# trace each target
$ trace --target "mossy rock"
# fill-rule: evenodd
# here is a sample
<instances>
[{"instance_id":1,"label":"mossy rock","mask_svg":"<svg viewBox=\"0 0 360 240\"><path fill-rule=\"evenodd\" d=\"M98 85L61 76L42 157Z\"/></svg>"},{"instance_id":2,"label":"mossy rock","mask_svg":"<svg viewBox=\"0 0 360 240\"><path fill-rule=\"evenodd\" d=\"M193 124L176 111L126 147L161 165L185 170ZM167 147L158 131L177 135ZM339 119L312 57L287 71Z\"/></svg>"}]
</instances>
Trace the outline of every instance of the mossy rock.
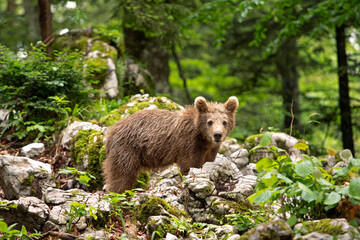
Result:
<instances>
[{"instance_id":1,"label":"mossy rock","mask_svg":"<svg viewBox=\"0 0 360 240\"><path fill-rule=\"evenodd\" d=\"M177 218L190 218L190 216L184 211L182 211L176 208L169 204L164 200L158 197L153 197L148 199L143 203L135 207L135 215L136 219L140 221L144 226L147 222L150 216L155 216L168 215L173 216Z\"/></svg>"},{"instance_id":2,"label":"mossy rock","mask_svg":"<svg viewBox=\"0 0 360 240\"><path fill-rule=\"evenodd\" d=\"M252 209L252 206L248 200L236 202L223 198L217 197L219 198L214 198L214 200L212 200L211 205L209 209L209 213L213 214L215 218L215 219L218 223L222 222L223 223L227 223L226 217L225 216L229 214L240 214L249 211L249 209Z\"/></svg>"},{"instance_id":3,"label":"mossy rock","mask_svg":"<svg viewBox=\"0 0 360 240\"><path fill-rule=\"evenodd\" d=\"M115 62L117 58L118 54L115 48L112 47L108 44L102 41L94 41L92 44L90 52L91 51L97 51L101 52L101 57L104 58L111 58Z\"/></svg>"},{"instance_id":4,"label":"mossy rock","mask_svg":"<svg viewBox=\"0 0 360 240\"><path fill-rule=\"evenodd\" d=\"M257 227L253 228L241 235L240 240L254 239L254 233L258 231L259 233L257 236L259 237L255 239L263 240L282 239L293 239L294 234L290 226L285 222L281 220L275 220L262 224ZM274 225L270 228L269 225ZM279 235L281 234L282 236Z\"/></svg>"},{"instance_id":5,"label":"mossy rock","mask_svg":"<svg viewBox=\"0 0 360 240\"><path fill-rule=\"evenodd\" d=\"M102 189L103 185L103 179L101 167L103 161L106 159L105 146L103 143L103 139L104 137L100 131L95 130L82 130L78 132L72 143L71 148L71 158L75 165L84 166L84 165L88 167L84 170L95 177L97 179L91 179L89 183L90 185L89 190ZM87 163L83 162L87 160Z\"/></svg>"},{"instance_id":6,"label":"mossy rock","mask_svg":"<svg viewBox=\"0 0 360 240\"><path fill-rule=\"evenodd\" d=\"M87 67L86 68L86 80L91 84L94 86L100 87L101 84L103 84L106 78L108 73L107 72L108 69L107 64L107 60L102 58L95 58L91 57L86 59L85 63Z\"/></svg>"},{"instance_id":7,"label":"mossy rock","mask_svg":"<svg viewBox=\"0 0 360 240\"><path fill-rule=\"evenodd\" d=\"M145 190L149 187L148 184L150 180L150 173L147 171L143 171L139 173L136 185L135 184L135 188L140 188Z\"/></svg>"},{"instance_id":8,"label":"mossy rock","mask_svg":"<svg viewBox=\"0 0 360 240\"><path fill-rule=\"evenodd\" d=\"M255 147L260 140L264 135L265 134L257 134L249 136L245 139L244 144L244 146L248 151Z\"/></svg>"},{"instance_id":9,"label":"mossy rock","mask_svg":"<svg viewBox=\"0 0 360 240\"><path fill-rule=\"evenodd\" d=\"M103 117L98 122L106 126L110 126L122 119L138 111L150 108L163 109L167 110L176 111L182 109L182 107L176 103L169 99L165 97L149 97L148 94L142 95L138 94L131 98L129 102L112 111L107 115Z\"/></svg>"},{"instance_id":10,"label":"mossy rock","mask_svg":"<svg viewBox=\"0 0 360 240\"><path fill-rule=\"evenodd\" d=\"M337 235L335 236L341 235L347 233L343 230L341 225L334 225L330 223L334 220L332 219L326 218L328 219L323 219L316 221L312 221L304 222L303 221L302 226L299 227L302 235L305 235L309 233L316 232L332 235Z\"/></svg>"}]
</instances>

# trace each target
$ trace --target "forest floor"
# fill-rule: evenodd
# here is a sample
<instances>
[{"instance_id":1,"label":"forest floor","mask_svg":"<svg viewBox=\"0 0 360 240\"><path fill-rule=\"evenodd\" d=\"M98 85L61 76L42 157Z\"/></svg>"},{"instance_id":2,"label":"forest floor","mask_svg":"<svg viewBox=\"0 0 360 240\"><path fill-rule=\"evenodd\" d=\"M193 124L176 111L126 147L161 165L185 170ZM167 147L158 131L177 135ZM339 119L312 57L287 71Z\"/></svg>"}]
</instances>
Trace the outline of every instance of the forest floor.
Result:
<instances>
[{"instance_id":1,"label":"forest floor","mask_svg":"<svg viewBox=\"0 0 360 240\"><path fill-rule=\"evenodd\" d=\"M140 227L140 223L136 221L133 213L124 209L123 216L125 224L125 230L121 218L117 215L112 215L104 228L108 232L112 235L110 239L119 239L123 234L127 235L129 239L152 239L146 235L146 230ZM60 189L65 189L68 181L71 179L70 176L58 173L59 169L66 167L73 167L70 156L70 152L62 148L57 148L55 144L46 148L44 152L37 156L31 159L50 164L53 173L56 179L60 184ZM21 147L24 146L14 142L10 142L5 139L0 139L0 155L21 156ZM38 238L42 240L59 239L77 239L78 234L79 235L83 233L79 231L74 227L72 234L63 234L59 233L57 237L56 232L52 234L46 233L42 233L44 237ZM0 198L5 198L4 193L0 186ZM94 230L91 224L89 227Z\"/></svg>"}]
</instances>

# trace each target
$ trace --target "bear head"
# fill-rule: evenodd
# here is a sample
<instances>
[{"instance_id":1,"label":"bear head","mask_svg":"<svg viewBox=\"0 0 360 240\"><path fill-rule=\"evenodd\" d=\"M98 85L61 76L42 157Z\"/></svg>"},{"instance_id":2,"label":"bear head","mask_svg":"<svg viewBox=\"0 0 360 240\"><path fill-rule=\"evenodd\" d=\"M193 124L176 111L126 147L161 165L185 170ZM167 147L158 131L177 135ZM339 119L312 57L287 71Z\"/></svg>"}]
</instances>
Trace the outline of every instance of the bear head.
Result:
<instances>
[{"instance_id":1,"label":"bear head","mask_svg":"<svg viewBox=\"0 0 360 240\"><path fill-rule=\"evenodd\" d=\"M239 104L237 98L233 96L228 99L226 103L223 104L219 103L207 102L205 98L200 96L195 99L194 104L198 112L196 123L197 127L203 138L212 143L219 144L224 141L234 127L235 125L235 115L237 108Z\"/></svg>"}]
</instances>

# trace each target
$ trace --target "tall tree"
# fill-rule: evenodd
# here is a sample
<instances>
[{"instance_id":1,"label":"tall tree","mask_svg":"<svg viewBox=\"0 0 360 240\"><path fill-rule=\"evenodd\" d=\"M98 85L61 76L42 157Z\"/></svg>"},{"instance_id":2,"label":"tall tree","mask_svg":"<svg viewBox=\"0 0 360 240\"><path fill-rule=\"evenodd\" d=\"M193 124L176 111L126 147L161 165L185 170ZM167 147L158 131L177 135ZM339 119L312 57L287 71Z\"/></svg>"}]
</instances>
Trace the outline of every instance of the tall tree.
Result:
<instances>
[{"instance_id":1,"label":"tall tree","mask_svg":"<svg viewBox=\"0 0 360 240\"><path fill-rule=\"evenodd\" d=\"M336 36L338 63L339 87L339 106L341 110L341 124L343 147L351 150L353 154L355 153L353 139L351 115L351 109L349 93L347 59L345 48L346 43L345 28L346 25L355 27L359 27L359 22L360 2L356 0L329 0L319 1L313 0L302 2L295 0L279 0L277 1L268 1L263 3L273 10L264 17L262 22L264 23L270 19L276 19L281 25L281 30L277 39L273 45L277 45L283 39L293 36L298 36L307 34L311 36L317 36L327 34L335 30ZM257 41L261 42L266 36L267 29L261 23L258 28ZM294 13L295 9L301 9L295 18Z\"/></svg>"},{"instance_id":2,"label":"tall tree","mask_svg":"<svg viewBox=\"0 0 360 240\"><path fill-rule=\"evenodd\" d=\"M41 35L42 42L48 45L49 39L52 34L52 22L51 5L50 0L38 0L39 12L39 21L40 25ZM47 46L47 53L49 54L50 49Z\"/></svg>"},{"instance_id":3,"label":"tall tree","mask_svg":"<svg viewBox=\"0 0 360 240\"><path fill-rule=\"evenodd\" d=\"M38 11L37 0L25 0L23 1L24 15L28 28L27 35L28 33L28 40L31 42L35 42L39 40L40 34L40 28L38 22L38 18L39 14Z\"/></svg>"},{"instance_id":4,"label":"tall tree","mask_svg":"<svg viewBox=\"0 0 360 240\"><path fill-rule=\"evenodd\" d=\"M276 59L275 61L278 73L280 74L282 83L282 88L281 93L283 101L283 107L285 112L284 117L284 128L292 128L293 127L300 132L302 128L300 118L301 118L300 97L299 87L298 78L299 80L298 71L298 51L297 42L296 38L292 37L284 40L276 55Z\"/></svg>"},{"instance_id":5,"label":"tall tree","mask_svg":"<svg viewBox=\"0 0 360 240\"><path fill-rule=\"evenodd\" d=\"M351 150L354 155L354 149L353 134L351 114L351 109L349 91L348 66L347 62L346 45L345 25L343 24L336 28L336 40L337 58L338 66L339 88L339 102L341 121L341 126L343 147Z\"/></svg>"},{"instance_id":6,"label":"tall tree","mask_svg":"<svg viewBox=\"0 0 360 240\"><path fill-rule=\"evenodd\" d=\"M193 1L157 0L139 0L137 1L125 0L119 2L118 7L115 11L115 15L122 17L124 25L125 47L128 53L137 60L146 64L149 71L154 76L156 91L160 93L171 93L169 81L169 62L170 57L169 52L172 43L178 44L182 34L182 22L193 5Z\"/></svg>"}]
</instances>

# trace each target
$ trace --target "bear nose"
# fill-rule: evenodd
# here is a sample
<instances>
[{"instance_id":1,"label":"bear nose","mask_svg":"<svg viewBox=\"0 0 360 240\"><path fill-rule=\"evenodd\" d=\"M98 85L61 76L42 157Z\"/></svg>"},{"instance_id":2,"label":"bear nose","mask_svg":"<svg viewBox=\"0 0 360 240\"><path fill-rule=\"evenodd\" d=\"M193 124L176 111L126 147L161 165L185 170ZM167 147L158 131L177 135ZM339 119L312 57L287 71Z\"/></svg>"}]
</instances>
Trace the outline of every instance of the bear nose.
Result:
<instances>
[{"instance_id":1,"label":"bear nose","mask_svg":"<svg viewBox=\"0 0 360 240\"><path fill-rule=\"evenodd\" d=\"M216 141L220 141L222 136L222 133L220 132L215 132L214 134L214 138Z\"/></svg>"}]
</instances>

